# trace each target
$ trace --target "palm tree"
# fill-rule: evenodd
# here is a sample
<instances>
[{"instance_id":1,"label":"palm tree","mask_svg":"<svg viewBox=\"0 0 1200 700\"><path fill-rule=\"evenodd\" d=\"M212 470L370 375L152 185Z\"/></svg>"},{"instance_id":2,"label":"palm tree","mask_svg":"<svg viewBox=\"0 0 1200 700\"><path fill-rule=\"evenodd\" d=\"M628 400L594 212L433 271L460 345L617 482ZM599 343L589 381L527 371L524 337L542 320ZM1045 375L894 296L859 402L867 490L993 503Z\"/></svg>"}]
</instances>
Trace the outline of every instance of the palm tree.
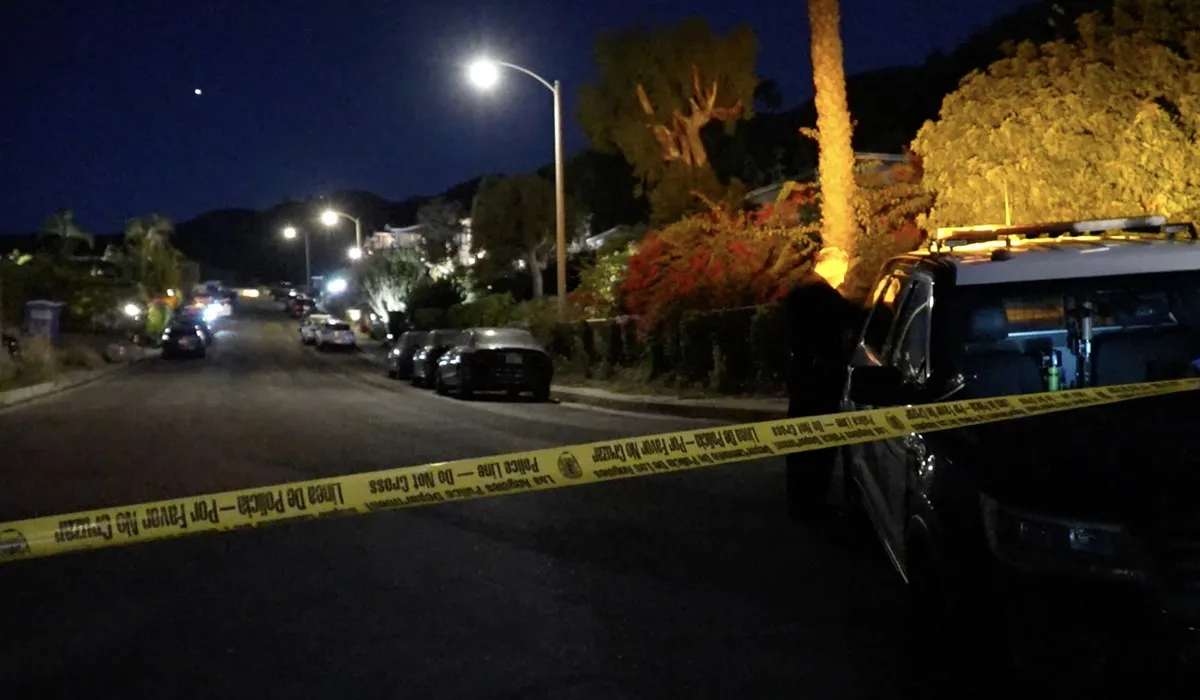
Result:
<instances>
[{"instance_id":1,"label":"palm tree","mask_svg":"<svg viewBox=\"0 0 1200 700\"><path fill-rule=\"evenodd\" d=\"M854 261L856 226L853 205L856 187L854 175L854 154L852 144L852 122L847 100L840 25L839 0L808 0L817 128L816 136L819 148L819 179L822 201L822 241L824 247L840 248Z\"/></svg>"},{"instance_id":2,"label":"palm tree","mask_svg":"<svg viewBox=\"0 0 1200 700\"><path fill-rule=\"evenodd\" d=\"M68 209L60 209L48 218L39 231L39 237L57 239L58 252L65 257L70 255L79 243L85 243L90 250L95 243L92 235L81 228L75 223L73 211Z\"/></svg>"},{"instance_id":3,"label":"palm tree","mask_svg":"<svg viewBox=\"0 0 1200 700\"><path fill-rule=\"evenodd\" d=\"M171 245L169 239L174 231L174 226L170 219L156 213L128 220L125 229L125 244L129 257L136 261L135 277L149 295L161 294L178 281L179 254Z\"/></svg>"}]
</instances>

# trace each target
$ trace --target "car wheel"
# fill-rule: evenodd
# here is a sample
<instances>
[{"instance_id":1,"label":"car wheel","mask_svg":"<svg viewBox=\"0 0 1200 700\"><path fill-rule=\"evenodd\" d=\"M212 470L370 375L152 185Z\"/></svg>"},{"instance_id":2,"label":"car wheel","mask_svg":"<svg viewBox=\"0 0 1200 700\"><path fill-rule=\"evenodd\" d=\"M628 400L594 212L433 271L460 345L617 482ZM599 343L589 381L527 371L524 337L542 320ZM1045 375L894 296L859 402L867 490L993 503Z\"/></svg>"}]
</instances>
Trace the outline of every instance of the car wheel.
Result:
<instances>
[{"instance_id":1,"label":"car wheel","mask_svg":"<svg viewBox=\"0 0 1200 700\"><path fill-rule=\"evenodd\" d=\"M410 377L409 381L411 386L418 388L422 388L423 383L419 375L415 371Z\"/></svg>"},{"instance_id":2,"label":"car wheel","mask_svg":"<svg viewBox=\"0 0 1200 700\"><path fill-rule=\"evenodd\" d=\"M467 380L461 377L459 379L458 394L459 398L465 400L472 398L473 394L472 388Z\"/></svg>"},{"instance_id":3,"label":"car wheel","mask_svg":"<svg viewBox=\"0 0 1200 700\"><path fill-rule=\"evenodd\" d=\"M435 393L443 396L447 394L447 389L439 374L434 378L434 385Z\"/></svg>"},{"instance_id":4,"label":"car wheel","mask_svg":"<svg viewBox=\"0 0 1200 700\"><path fill-rule=\"evenodd\" d=\"M393 368L389 368L386 373L387 378L392 379L398 379L398 371Z\"/></svg>"},{"instance_id":5,"label":"car wheel","mask_svg":"<svg viewBox=\"0 0 1200 700\"><path fill-rule=\"evenodd\" d=\"M550 400L551 390L550 384L548 382L535 386L532 392L534 400L538 402L546 402Z\"/></svg>"}]
</instances>

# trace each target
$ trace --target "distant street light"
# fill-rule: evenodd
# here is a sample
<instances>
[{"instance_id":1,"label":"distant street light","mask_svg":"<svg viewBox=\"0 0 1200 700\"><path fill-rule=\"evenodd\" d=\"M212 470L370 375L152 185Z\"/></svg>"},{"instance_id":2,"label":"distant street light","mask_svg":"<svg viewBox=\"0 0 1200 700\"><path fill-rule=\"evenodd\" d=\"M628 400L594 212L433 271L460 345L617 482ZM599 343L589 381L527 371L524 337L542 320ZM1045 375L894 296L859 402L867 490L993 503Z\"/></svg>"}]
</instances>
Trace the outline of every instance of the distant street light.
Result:
<instances>
[{"instance_id":1,"label":"distant street light","mask_svg":"<svg viewBox=\"0 0 1200 700\"><path fill-rule=\"evenodd\" d=\"M348 257L352 260L358 260L362 258L363 254L362 249L357 247L353 247L347 250Z\"/></svg>"},{"instance_id":2,"label":"distant street light","mask_svg":"<svg viewBox=\"0 0 1200 700\"><path fill-rule=\"evenodd\" d=\"M332 294L339 294L345 292L347 288L347 281L342 278L336 278L329 281L326 286L327 291Z\"/></svg>"},{"instance_id":3,"label":"distant street light","mask_svg":"<svg viewBox=\"0 0 1200 700\"><path fill-rule=\"evenodd\" d=\"M309 233L307 227L304 231L305 260L306 270L305 288L311 285L312 278L311 269L311 257ZM284 228L282 233L285 239L292 240L296 238L298 233L296 228L289 225Z\"/></svg>"},{"instance_id":4,"label":"distant street light","mask_svg":"<svg viewBox=\"0 0 1200 700\"><path fill-rule=\"evenodd\" d=\"M482 89L489 89L498 83L500 67L512 69L532 77L549 90L553 96L555 159L555 179L557 270L557 305L560 320L565 320L566 310L566 238L564 164L562 138L561 93L559 80L549 81L536 73L523 67L507 62L483 59L473 62L468 68L468 78L476 86Z\"/></svg>"},{"instance_id":5,"label":"distant street light","mask_svg":"<svg viewBox=\"0 0 1200 700\"><path fill-rule=\"evenodd\" d=\"M362 245L361 236L361 220L337 210L327 209L321 215L320 219L323 224L329 227L335 226L338 222L340 218L345 218L355 223L355 248L361 249Z\"/></svg>"},{"instance_id":6,"label":"distant street light","mask_svg":"<svg viewBox=\"0 0 1200 700\"><path fill-rule=\"evenodd\" d=\"M141 315L141 308L136 304L131 302L124 305L123 310L124 314L132 318L136 318Z\"/></svg>"}]
</instances>

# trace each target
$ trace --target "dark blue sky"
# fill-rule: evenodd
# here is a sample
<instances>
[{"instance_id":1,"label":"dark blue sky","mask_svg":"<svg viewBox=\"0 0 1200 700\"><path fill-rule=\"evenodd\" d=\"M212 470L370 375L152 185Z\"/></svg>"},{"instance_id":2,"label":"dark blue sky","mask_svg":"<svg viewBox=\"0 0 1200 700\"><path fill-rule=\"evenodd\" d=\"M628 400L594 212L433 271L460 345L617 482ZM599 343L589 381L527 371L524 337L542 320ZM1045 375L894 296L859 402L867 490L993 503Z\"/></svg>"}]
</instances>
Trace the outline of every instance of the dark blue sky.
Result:
<instances>
[{"instance_id":1,"label":"dark blue sky","mask_svg":"<svg viewBox=\"0 0 1200 700\"><path fill-rule=\"evenodd\" d=\"M211 208L265 207L287 196L300 197L346 188L367 189L393 199L432 193L482 173L528 171L552 159L550 95L532 80L509 72L493 94L480 94L463 81L465 61L482 51L526 66L566 85L569 151L586 145L572 117L579 84L593 76L591 49L594 35L639 21L663 24L691 14L707 17L718 30L749 22L761 42L759 74L779 81L787 104L793 105L811 94L805 0L583 0L578 2L531 0L405 2L376 0L4 0L0 10L0 232L33 230L53 209L70 206L86 229L117 231L126 217L157 210L182 221ZM1027 3L1021 0L842 0L848 71L918 62L935 49L950 49L1000 15Z\"/></svg>"}]
</instances>

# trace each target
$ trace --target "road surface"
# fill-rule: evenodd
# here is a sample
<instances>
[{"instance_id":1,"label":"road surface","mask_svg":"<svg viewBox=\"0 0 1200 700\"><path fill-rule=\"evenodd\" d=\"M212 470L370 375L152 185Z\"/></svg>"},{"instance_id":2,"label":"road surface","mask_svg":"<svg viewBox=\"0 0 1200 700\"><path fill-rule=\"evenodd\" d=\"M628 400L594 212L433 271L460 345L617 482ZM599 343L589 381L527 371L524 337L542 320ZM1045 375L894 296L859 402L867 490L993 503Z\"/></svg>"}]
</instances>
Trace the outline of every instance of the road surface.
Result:
<instances>
[{"instance_id":1,"label":"road surface","mask_svg":"<svg viewBox=\"0 0 1200 700\"><path fill-rule=\"evenodd\" d=\"M841 546L790 523L782 514L782 464L764 461L702 471L321 522L298 523L14 563L0 568L7 603L0 632L0 677L5 697L75 697L119 690L141 697L588 698L773 697L834 698L896 697L903 675L898 649L902 590L876 545ZM249 311L222 331L205 361L147 361L108 380L0 413L0 521L94 507L693 427L703 422L549 404L444 398L378 377L379 370L353 356L325 355L300 345L295 323L275 312Z\"/></svg>"}]
</instances>

